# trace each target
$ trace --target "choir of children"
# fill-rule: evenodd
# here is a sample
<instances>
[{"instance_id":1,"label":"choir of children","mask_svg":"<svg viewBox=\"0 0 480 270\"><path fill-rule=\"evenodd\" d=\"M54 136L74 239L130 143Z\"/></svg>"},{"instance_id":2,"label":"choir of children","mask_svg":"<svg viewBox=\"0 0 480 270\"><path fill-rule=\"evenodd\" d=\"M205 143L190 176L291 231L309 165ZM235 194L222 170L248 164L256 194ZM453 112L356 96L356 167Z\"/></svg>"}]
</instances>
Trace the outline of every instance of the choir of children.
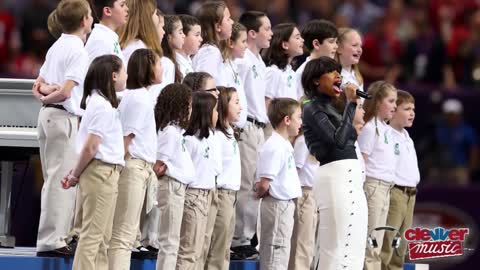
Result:
<instances>
[{"instance_id":1,"label":"choir of children","mask_svg":"<svg viewBox=\"0 0 480 270\"><path fill-rule=\"evenodd\" d=\"M368 88L374 99L365 101L366 113L363 118L362 99L339 99L342 72L346 89L363 88L363 80L357 67L362 51L360 33L353 29L338 29L326 20L311 20L302 30L289 22L272 27L267 14L256 11L245 11L235 23L230 17L229 7L222 0L202 3L196 15L163 15L157 8L154 0L92 0L91 8L99 21L88 38L92 23L90 6L81 0L62 0L49 19L49 28L64 32L50 50L32 92L44 105L39 116L39 136L45 185L42 191L42 214L38 237L39 256L48 250L61 255L71 255L71 246L66 241L74 213L78 244L75 252L74 269L130 269L130 252L138 247L142 227L142 244L157 256L157 269L228 269L230 259L255 259L259 254L261 269L308 269L311 265L328 269L350 265L350 260L339 253L351 254L348 246L332 249L328 259L318 257L326 253L314 245L318 206L313 190L321 188L318 155L309 152L310 136L299 134L302 123L302 107L311 101L308 111L318 104L341 104L324 115L320 112L316 119L328 119L347 128L352 134L350 147L366 172L365 192L369 215L357 218L368 220L368 230L385 225L402 226L402 230L411 224L414 200L401 216L407 215L409 221L400 222L396 212L403 194L414 194L419 175L397 175L397 166L418 172L413 144L404 129L413 121L413 97L403 91L398 102L395 86L378 81ZM404 250L392 257L391 249L367 247L367 231L359 230L355 239L365 239L365 245L354 254L366 253L365 269L379 269L380 263L402 265ZM337 123L336 116L357 107L354 123ZM310 56L295 72L290 63L305 50ZM315 136L327 142L330 126ZM363 196L363 181L351 186ZM260 241L259 250L253 240L255 233ZM377 241L382 245L382 235L376 231ZM398 187L397 197L389 196ZM46 224L56 224L49 231ZM83 116L77 129L78 116ZM402 109L395 114L397 104ZM356 266L363 255L355 259ZM321 222L333 226L334 222Z\"/></svg>"}]
</instances>

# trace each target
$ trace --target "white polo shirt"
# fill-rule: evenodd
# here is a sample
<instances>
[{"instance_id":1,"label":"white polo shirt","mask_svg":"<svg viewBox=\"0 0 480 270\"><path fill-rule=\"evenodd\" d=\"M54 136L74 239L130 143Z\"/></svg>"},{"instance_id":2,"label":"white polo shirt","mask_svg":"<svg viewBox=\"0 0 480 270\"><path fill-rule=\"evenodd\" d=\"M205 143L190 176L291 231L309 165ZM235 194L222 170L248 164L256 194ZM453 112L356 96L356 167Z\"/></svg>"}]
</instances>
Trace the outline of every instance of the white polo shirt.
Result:
<instances>
[{"instance_id":1,"label":"white polo shirt","mask_svg":"<svg viewBox=\"0 0 480 270\"><path fill-rule=\"evenodd\" d=\"M238 96L239 98L239 102L241 107L240 118L238 122L234 123L234 125L240 128L244 128L247 121L247 98L245 92L243 83L241 79L237 70L237 66L235 62L229 59L223 63L225 72L225 82L224 86L229 87L234 87L237 91Z\"/></svg>"},{"instance_id":2,"label":"white polo shirt","mask_svg":"<svg viewBox=\"0 0 480 270\"><path fill-rule=\"evenodd\" d=\"M157 137L155 125L154 109L148 91L145 88L126 90L121 102L119 106L120 116L123 132L123 136L128 136L130 133L135 135L128 148L128 151L132 157L146 161L150 163L155 163L156 159L156 149Z\"/></svg>"},{"instance_id":3,"label":"white polo shirt","mask_svg":"<svg viewBox=\"0 0 480 270\"><path fill-rule=\"evenodd\" d=\"M217 85L223 85L224 78L223 71L223 57L219 48L210 44L204 44L193 58L193 69L198 72L201 71L209 73L214 79Z\"/></svg>"},{"instance_id":4,"label":"white polo shirt","mask_svg":"<svg viewBox=\"0 0 480 270\"><path fill-rule=\"evenodd\" d=\"M143 49L147 48L145 44L142 40L137 39L132 41L122 50L122 52L124 56L125 62L128 68L128 63L130 58L134 51L135 51L138 49Z\"/></svg>"},{"instance_id":5,"label":"white polo shirt","mask_svg":"<svg viewBox=\"0 0 480 270\"><path fill-rule=\"evenodd\" d=\"M403 129L401 133L397 130L392 128L392 137L394 145L394 151L396 163L395 170L395 174L394 183L397 185L411 187L416 187L420 180L420 176L416 152L413 141L410 137L406 129Z\"/></svg>"},{"instance_id":6,"label":"white polo shirt","mask_svg":"<svg viewBox=\"0 0 480 270\"><path fill-rule=\"evenodd\" d=\"M304 135L300 135L295 141L294 146L294 154L295 164L298 169L298 174L301 186L313 187L314 181L314 175L320 164L315 158L310 154L306 144Z\"/></svg>"},{"instance_id":7,"label":"white polo shirt","mask_svg":"<svg viewBox=\"0 0 480 270\"><path fill-rule=\"evenodd\" d=\"M351 71L347 71L346 69L342 68L341 73L342 78L342 82L341 86L343 87L346 83L351 83L357 86L358 86L359 90L364 91L364 87L363 82L361 85L360 83L356 77L355 74L353 67Z\"/></svg>"},{"instance_id":8,"label":"white polo shirt","mask_svg":"<svg viewBox=\"0 0 480 270\"><path fill-rule=\"evenodd\" d=\"M261 177L271 179L269 191L271 197L280 200L290 200L302 196L301 185L298 176L295 162L293 154L293 148L290 142L274 131L273 131L272 135L264 144L258 158L257 167L257 183Z\"/></svg>"},{"instance_id":9,"label":"white polo shirt","mask_svg":"<svg viewBox=\"0 0 480 270\"><path fill-rule=\"evenodd\" d=\"M116 164L124 166L124 158L123 135L119 112L116 108L113 108L109 101L95 91L88 99L85 112L82 118L76 140L76 147L78 154L82 151L85 142L89 134L93 134L98 136L101 138L101 142L95 155L94 158L110 164Z\"/></svg>"},{"instance_id":10,"label":"white polo shirt","mask_svg":"<svg viewBox=\"0 0 480 270\"><path fill-rule=\"evenodd\" d=\"M277 65L272 65L266 68L266 89L265 96L270 99L277 98L291 98L297 100L297 90L295 77L295 73L292 68L291 65L287 65L284 70L279 69Z\"/></svg>"},{"instance_id":11,"label":"white polo shirt","mask_svg":"<svg viewBox=\"0 0 480 270\"><path fill-rule=\"evenodd\" d=\"M183 135L184 131L181 127L172 124L167 126L162 130L158 130L157 143L156 159L165 163L167 167L166 175L171 177L184 184L189 185L194 181L195 173L195 168L189 153L186 147L186 140Z\"/></svg>"},{"instance_id":12,"label":"white polo shirt","mask_svg":"<svg viewBox=\"0 0 480 270\"><path fill-rule=\"evenodd\" d=\"M297 90L297 99L301 99L300 98L305 95L304 90L301 79L303 73L307 63L312 59L309 57L307 57L305 61L295 72L295 77L297 85L296 84Z\"/></svg>"},{"instance_id":13,"label":"white polo shirt","mask_svg":"<svg viewBox=\"0 0 480 270\"><path fill-rule=\"evenodd\" d=\"M96 23L85 45L85 49L87 50L90 63L97 57L110 54L113 54L119 57L123 61L125 68L128 62L125 61L119 42L119 38L117 34L113 30L102 24Z\"/></svg>"},{"instance_id":14,"label":"white polo shirt","mask_svg":"<svg viewBox=\"0 0 480 270\"><path fill-rule=\"evenodd\" d=\"M220 145L218 141L218 138L213 131L211 131L209 137L201 139L195 136L185 136L185 143L186 147L189 152L193 162L195 169L196 167L194 181L188 186L192 188L205 189L211 189L215 188L216 177L222 172L222 159L220 156Z\"/></svg>"},{"instance_id":15,"label":"white polo shirt","mask_svg":"<svg viewBox=\"0 0 480 270\"><path fill-rule=\"evenodd\" d=\"M66 80L70 80L76 82L77 86L73 87L71 93L71 97L62 102L54 103L62 106L69 112L76 115L82 115L84 111L80 109L80 104L83 94L83 84L88 68L88 55L83 42L78 36L66 34L62 34L58 40L50 47L46 55L45 61L40 70L39 75L49 84L56 84L62 86Z\"/></svg>"},{"instance_id":16,"label":"white polo shirt","mask_svg":"<svg viewBox=\"0 0 480 270\"><path fill-rule=\"evenodd\" d=\"M161 63L163 71L162 80L163 81L159 84L152 85L149 90L150 96L152 101L154 105L156 105L158 96L160 94L164 87L172 83L174 83L175 77L175 69L174 64L171 59L170 59L166 57L161 57Z\"/></svg>"},{"instance_id":17,"label":"white polo shirt","mask_svg":"<svg viewBox=\"0 0 480 270\"><path fill-rule=\"evenodd\" d=\"M374 118L366 123L357 139L361 152L366 154L369 158L366 162L366 176L376 178L388 182L393 182L395 173L395 167L394 144L392 140L391 132L392 128L383 121Z\"/></svg>"},{"instance_id":18,"label":"white polo shirt","mask_svg":"<svg viewBox=\"0 0 480 270\"><path fill-rule=\"evenodd\" d=\"M254 118L259 121L265 123L269 123L265 103L266 79L266 67L260 55L253 54L250 49L247 48L243 59L235 59L240 77L243 82L248 105L247 110L247 115Z\"/></svg>"},{"instance_id":19,"label":"white polo shirt","mask_svg":"<svg viewBox=\"0 0 480 270\"><path fill-rule=\"evenodd\" d=\"M182 74L182 78L186 78L184 77L189 73L193 72L193 66L192 59L189 57L185 57L185 56L178 52L176 52L176 60L179 66L179 68Z\"/></svg>"},{"instance_id":20,"label":"white polo shirt","mask_svg":"<svg viewBox=\"0 0 480 270\"><path fill-rule=\"evenodd\" d=\"M241 172L240 153L237 141L236 140L233 135L233 130L230 126L227 131L231 137L229 138L222 132L218 130L216 132L220 146L221 150L222 166L222 170L221 174L217 177L217 188L221 188L225 189L238 191L240 189L241 179Z\"/></svg>"}]
</instances>

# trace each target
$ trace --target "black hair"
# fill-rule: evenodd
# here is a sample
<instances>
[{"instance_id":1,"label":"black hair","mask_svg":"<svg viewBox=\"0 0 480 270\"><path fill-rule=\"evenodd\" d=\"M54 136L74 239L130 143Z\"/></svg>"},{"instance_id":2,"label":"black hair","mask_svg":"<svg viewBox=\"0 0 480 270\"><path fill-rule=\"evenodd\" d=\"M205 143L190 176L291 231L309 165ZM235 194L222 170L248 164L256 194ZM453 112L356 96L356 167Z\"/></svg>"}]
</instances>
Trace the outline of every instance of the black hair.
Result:
<instances>
[{"instance_id":1,"label":"black hair","mask_svg":"<svg viewBox=\"0 0 480 270\"><path fill-rule=\"evenodd\" d=\"M229 102L231 101L233 93L237 92L235 88L233 87L227 87L219 86L217 87L220 93L218 97L218 101L217 110L219 114L218 116L218 120L216 126L217 129L224 133L227 138L231 138L233 134L229 134L227 130L227 126L225 124L225 120L227 119L229 112Z\"/></svg>"},{"instance_id":2,"label":"black hair","mask_svg":"<svg viewBox=\"0 0 480 270\"><path fill-rule=\"evenodd\" d=\"M335 71L341 73L341 68L340 64L330 57L323 56L319 58L311 60L306 64L301 80L305 93L307 97L311 98L317 95L318 81L323 74L329 73Z\"/></svg>"},{"instance_id":3,"label":"black hair","mask_svg":"<svg viewBox=\"0 0 480 270\"><path fill-rule=\"evenodd\" d=\"M134 51L129 60L127 67L127 72L128 76L126 85L128 89L136 89L149 86L154 84L155 76L155 64L160 61L160 57L153 50L149 49L142 48Z\"/></svg>"},{"instance_id":4,"label":"black hair","mask_svg":"<svg viewBox=\"0 0 480 270\"><path fill-rule=\"evenodd\" d=\"M101 95L111 103L112 107L117 108L119 103L116 95L115 86L115 82L113 81L112 74L121 70L123 64L121 59L117 56L113 55L104 55L98 57L94 59L89 68L86 75L84 82L84 91L80 106L80 108L85 109L86 107L86 101L88 97L92 95L92 91L96 90Z\"/></svg>"},{"instance_id":5,"label":"black hair","mask_svg":"<svg viewBox=\"0 0 480 270\"><path fill-rule=\"evenodd\" d=\"M281 23L272 28L273 34L270 47L263 51L262 53L266 66L276 65L281 70L285 69L288 64L288 55L286 51L283 47L283 42L288 42L293 32L296 27L294 23Z\"/></svg>"},{"instance_id":6,"label":"black hair","mask_svg":"<svg viewBox=\"0 0 480 270\"><path fill-rule=\"evenodd\" d=\"M200 22L196 17L189 15L185 14L182 14L178 15L179 18L182 23L184 35L187 36L193 26L198 25L200 26Z\"/></svg>"},{"instance_id":7,"label":"black hair","mask_svg":"<svg viewBox=\"0 0 480 270\"><path fill-rule=\"evenodd\" d=\"M326 20L320 19L316 19L308 22L301 31L301 35L304 40L304 46L310 53L314 49L313 45L313 41L316 40L321 44L328 38L337 38L339 34L336 26L331 22Z\"/></svg>"},{"instance_id":8,"label":"black hair","mask_svg":"<svg viewBox=\"0 0 480 270\"><path fill-rule=\"evenodd\" d=\"M104 7L108 7L112 8L114 7L114 3L118 0L90 0L91 6L93 7L92 10L97 21L98 21L102 20L103 16L103 11Z\"/></svg>"},{"instance_id":9,"label":"black hair","mask_svg":"<svg viewBox=\"0 0 480 270\"><path fill-rule=\"evenodd\" d=\"M212 115L214 110L217 103L217 99L212 94L203 91L193 92L192 103L192 111L190 121L188 126L183 136L195 136L199 138L199 139L208 138L210 134L210 131L214 131L212 123Z\"/></svg>"},{"instance_id":10,"label":"black hair","mask_svg":"<svg viewBox=\"0 0 480 270\"><path fill-rule=\"evenodd\" d=\"M259 32L260 27L262 26L262 21L261 23L260 18L267 17L266 13L258 11L246 11L240 16L239 21L239 22L247 28L247 32L251 30L256 31L254 32Z\"/></svg>"},{"instance_id":11,"label":"black hair","mask_svg":"<svg viewBox=\"0 0 480 270\"><path fill-rule=\"evenodd\" d=\"M177 82L181 82L182 80L182 74L180 70L179 65L176 59L176 54L174 50L170 45L168 39L168 35L170 35L175 31L175 27L179 22L181 25L181 21L179 17L175 15L165 15L164 18L164 24L165 36L162 40L161 46L165 57L167 57L173 62L175 71L175 77L174 81Z\"/></svg>"}]
</instances>

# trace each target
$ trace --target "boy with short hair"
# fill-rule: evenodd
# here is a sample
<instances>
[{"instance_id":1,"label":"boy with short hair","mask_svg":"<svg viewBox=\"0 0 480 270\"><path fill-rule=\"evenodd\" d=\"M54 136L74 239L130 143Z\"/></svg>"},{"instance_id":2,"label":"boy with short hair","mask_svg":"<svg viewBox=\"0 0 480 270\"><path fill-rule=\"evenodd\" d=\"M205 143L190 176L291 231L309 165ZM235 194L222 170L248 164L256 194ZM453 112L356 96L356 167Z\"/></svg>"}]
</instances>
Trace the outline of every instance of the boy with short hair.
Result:
<instances>
[{"instance_id":1,"label":"boy with short hair","mask_svg":"<svg viewBox=\"0 0 480 270\"><path fill-rule=\"evenodd\" d=\"M405 128L411 127L415 116L415 102L413 96L405 91L397 90L397 109L390 123L392 130L393 143L394 147L393 149L396 160L396 165L394 181L395 186L391 189L390 198L390 205L386 224L396 228L402 237L401 245L396 252L391 243L397 232L385 232L381 253L382 269L393 270L399 270L403 269L405 255L407 244L403 236L405 231L412 226L413 214L417 191L416 187L420 180L420 176L415 148L413 142Z\"/></svg>"},{"instance_id":2,"label":"boy with short hair","mask_svg":"<svg viewBox=\"0 0 480 270\"><path fill-rule=\"evenodd\" d=\"M185 40L181 50L176 50L176 59L183 77L184 78L188 73L193 72L192 61L191 56L197 53L203 41L201 33L201 28L199 20L195 17L190 15L182 14L178 16L182 23L183 27L183 31L185 35Z\"/></svg>"},{"instance_id":3,"label":"boy with short hair","mask_svg":"<svg viewBox=\"0 0 480 270\"><path fill-rule=\"evenodd\" d=\"M304 63L296 70L297 92L297 98L300 99L304 94L304 90L301 82L301 78L306 65L309 61L324 56L334 58L338 47L337 43L338 31L335 25L331 21L315 19L308 22L302 30L301 35L304 40L304 47L309 55Z\"/></svg>"},{"instance_id":4,"label":"boy with short hair","mask_svg":"<svg viewBox=\"0 0 480 270\"><path fill-rule=\"evenodd\" d=\"M238 193L236 209L236 220L235 231L232 243L232 259L253 259L257 257L258 253L251 241L256 231L258 208L259 203L252 195L252 190L255 180L255 173L257 165L258 153L264 142L264 134L263 129L269 121L266 111L265 98L265 92L266 88L265 81L266 67L260 55L260 50L268 48L273 34L270 21L265 13L257 11L247 11L241 15L239 22L247 28L247 41L248 47L245 52L244 58L236 60L239 75L244 84L244 88L248 106L247 109L247 121L240 136L239 147L241 158L241 168L242 172L241 181L241 187Z\"/></svg>"},{"instance_id":5,"label":"boy with short hair","mask_svg":"<svg viewBox=\"0 0 480 270\"><path fill-rule=\"evenodd\" d=\"M127 67L119 42L119 37L115 31L120 27L126 24L128 19L128 8L125 0L91 0L92 7L96 17L99 22L95 24L93 29L86 43L85 47L88 53L90 62L92 62L96 57L108 54L113 54L119 57L124 62L124 66Z\"/></svg>"},{"instance_id":6,"label":"boy with short hair","mask_svg":"<svg viewBox=\"0 0 480 270\"><path fill-rule=\"evenodd\" d=\"M294 223L295 198L302 196L302 191L295 164L293 153L293 148L289 140L290 137L297 136L302 123L300 105L296 100L289 98L276 98L271 101L268 111L269 120L275 130L263 146L258 160L256 189L257 197L262 199L260 206L260 222L261 226L260 241L260 269L266 270L270 269L280 270L288 268L290 253L290 244Z\"/></svg>"}]
</instances>

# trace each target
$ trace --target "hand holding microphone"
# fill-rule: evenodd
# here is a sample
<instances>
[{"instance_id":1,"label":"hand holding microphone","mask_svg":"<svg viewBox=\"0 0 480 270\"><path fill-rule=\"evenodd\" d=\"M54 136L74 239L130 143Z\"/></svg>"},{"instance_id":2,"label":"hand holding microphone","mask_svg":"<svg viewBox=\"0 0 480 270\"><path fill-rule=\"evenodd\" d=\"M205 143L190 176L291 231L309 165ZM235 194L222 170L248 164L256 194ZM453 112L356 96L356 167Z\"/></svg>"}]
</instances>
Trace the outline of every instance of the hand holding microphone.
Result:
<instances>
[{"instance_id":1,"label":"hand holding microphone","mask_svg":"<svg viewBox=\"0 0 480 270\"><path fill-rule=\"evenodd\" d=\"M342 84L340 88L345 92L347 99L348 100L352 102L356 101L357 98L362 97L360 98L370 99L373 97L366 92L360 90L357 86L349 82L345 84Z\"/></svg>"}]
</instances>

